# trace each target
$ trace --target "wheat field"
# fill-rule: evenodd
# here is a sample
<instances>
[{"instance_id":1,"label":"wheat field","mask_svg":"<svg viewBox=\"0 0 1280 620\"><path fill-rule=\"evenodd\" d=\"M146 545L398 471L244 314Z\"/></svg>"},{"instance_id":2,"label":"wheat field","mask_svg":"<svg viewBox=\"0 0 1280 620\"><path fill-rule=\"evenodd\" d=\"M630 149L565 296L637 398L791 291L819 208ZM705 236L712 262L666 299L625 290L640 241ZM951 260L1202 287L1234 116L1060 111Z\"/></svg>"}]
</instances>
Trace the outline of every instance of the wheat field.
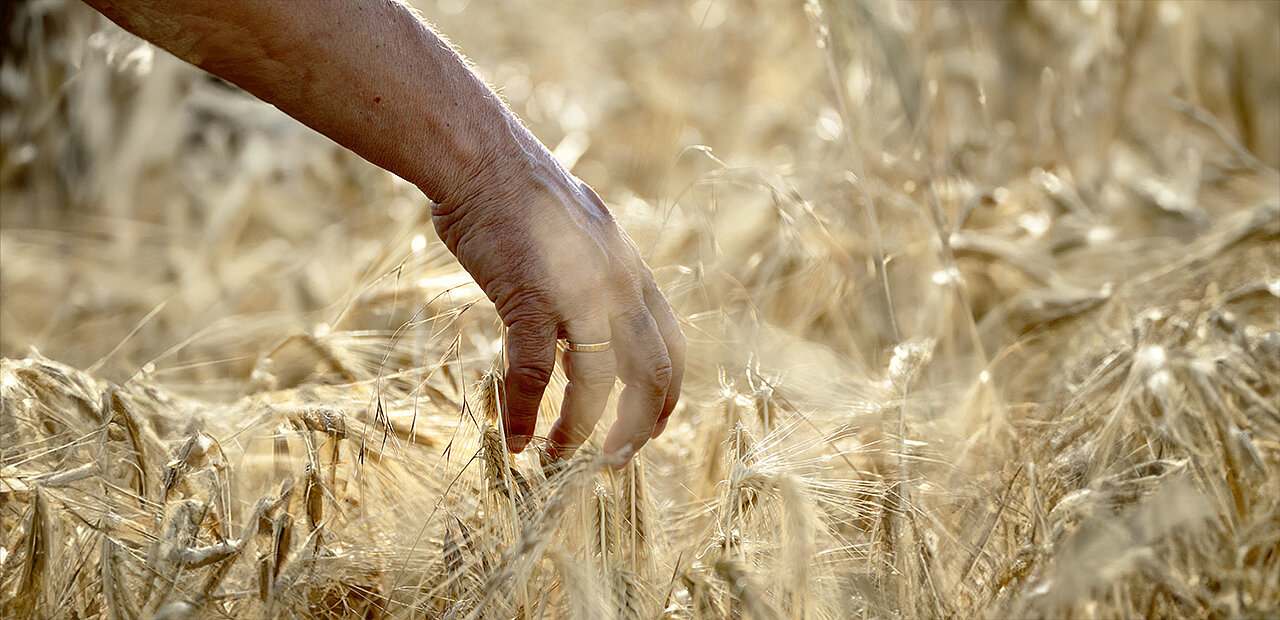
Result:
<instances>
[{"instance_id":1,"label":"wheat field","mask_svg":"<svg viewBox=\"0 0 1280 620\"><path fill-rule=\"evenodd\" d=\"M268 106L128 35L75 1L33 0L0 5L0 192L0 617L13 618L1210 618L1280 616L1280 3L1233 1L776 2L703 0L507 3L417 2L567 167L598 190L647 257L690 342L685 394L665 434L618 472L590 444L566 462L504 452L499 407L502 334L493 307L433 235L425 197ZM554 418L565 379L557 369L538 424L541 435Z\"/></svg>"}]
</instances>

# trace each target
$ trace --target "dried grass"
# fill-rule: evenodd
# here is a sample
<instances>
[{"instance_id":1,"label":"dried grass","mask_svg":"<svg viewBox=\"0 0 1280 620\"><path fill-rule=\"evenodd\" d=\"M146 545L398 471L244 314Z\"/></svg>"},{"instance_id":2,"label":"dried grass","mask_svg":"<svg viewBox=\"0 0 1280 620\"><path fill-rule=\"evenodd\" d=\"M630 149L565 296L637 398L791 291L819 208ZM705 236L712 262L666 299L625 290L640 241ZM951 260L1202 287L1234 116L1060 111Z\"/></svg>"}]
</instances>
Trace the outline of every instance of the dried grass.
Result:
<instances>
[{"instance_id":1,"label":"dried grass","mask_svg":"<svg viewBox=\"0 0 1280 620\"><path fill-rule=\"evenodd\" d=\"M1280 269L1280 7L1272 3L1077 2L740 4L565 3L497 9L450 1L427 8L557 154L608 198L653 265L691 341L685 397L666 434L619 473L589 444L566 463L546 463L543 439L513 458L500 441L500 338L491 307L430 234L424 198L244 95L115 30L82 5L52 1L4 4L0 132L0 356L0 617L667 617L1276 617L1280 610ZM538 429L544 433L565 384L557 372Z\"/></svg>"}]
</instances>

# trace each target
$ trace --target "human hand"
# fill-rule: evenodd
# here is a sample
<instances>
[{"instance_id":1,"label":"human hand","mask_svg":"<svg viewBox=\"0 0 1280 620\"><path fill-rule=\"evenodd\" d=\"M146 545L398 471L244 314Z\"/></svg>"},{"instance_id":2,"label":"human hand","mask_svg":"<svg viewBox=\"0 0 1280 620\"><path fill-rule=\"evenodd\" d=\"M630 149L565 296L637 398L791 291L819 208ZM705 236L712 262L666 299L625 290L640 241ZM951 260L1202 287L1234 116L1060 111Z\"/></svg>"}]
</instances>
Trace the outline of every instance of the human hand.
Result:
<instances>
[{"instance_id":1,"label":"human hand","mask_svg":"<svg viewBox=\"0 0 1280 620\"><path fill-rule=\"evenodd\" d=\"M322 11L297 11L294 3L251 0L212 2L155 2L148 0L88 0L112 21L254 94L372 162L414 183L435 201L432 218L441 238L495 304L508 329L504 413L509 449L520 452L534 429L538 406L553 368L557 336L579 343L613 342L610 351L566 353L568 384L560 416L548 434L553 454L573 450L589 436L602 414L616 375L624 381L617 421L603 443L607 454L629 447L628 456L660 432L678 399L684 364L684 340L674 316L637 249L592 190L566 171L450 46L401 3L366 0L331 0Z\"/></svg>"},{"instance_id":2,"label":"human hand","mask_svg":"<svg viewBox=\"0 0 1280 620\"><path fill-rule=\"evenodd\" d=\"M685 362L685 340L673 312L636 247L592 189L565 171L543 148L523 153L496 178L487 178L464 199L432 205L433 222L439 236L494 303L507 329L503 413L509 451L520 453L534 431L539 404L553 370L557 337L579 344L612 342L608 351L563 353L567 383L559 417L547 433L552 457L564 457L587 439L600 419L617 375L625 385L619 399L617 420L604 440L603 452L630 457L651 438L660 435L679 397Z\"/></svg>"}]
</instances>

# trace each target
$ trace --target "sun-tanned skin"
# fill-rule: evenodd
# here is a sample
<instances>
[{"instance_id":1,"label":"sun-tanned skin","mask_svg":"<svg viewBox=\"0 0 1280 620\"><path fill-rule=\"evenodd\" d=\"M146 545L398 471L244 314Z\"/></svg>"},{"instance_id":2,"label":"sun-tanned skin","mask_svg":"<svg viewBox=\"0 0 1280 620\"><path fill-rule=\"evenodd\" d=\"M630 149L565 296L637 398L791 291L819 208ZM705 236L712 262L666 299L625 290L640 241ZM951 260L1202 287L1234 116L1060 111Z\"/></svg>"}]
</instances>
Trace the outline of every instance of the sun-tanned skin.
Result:
<instances>
[{"instance_id":1,"label":"sun-tanned skin","mask_svg":"<svg viewBox=\"0 0 1280 620\"><path fill-rule=\"evenodd\" d=\"M558 419L548 433L552 451L566 452L581 444L598 424L617 375L625 385L618 403L618 419L605 438L603 451L629 456L662 431L678 399L684 366L685 341L673 312L635 246L592 189L568 173L451 48L407 8L394 0L330 0L317 4L283 0L87 0L90 5L127 30L239 86L379 166L417 185L433 202L433 221L439 236L494 303L507 329L504 416L509 450L521 452L533 432L539 404L554 365L557 336L579 343L613 342L609 352L568 352L564 355L568 385Z\"/></svg>"}]
</instances>

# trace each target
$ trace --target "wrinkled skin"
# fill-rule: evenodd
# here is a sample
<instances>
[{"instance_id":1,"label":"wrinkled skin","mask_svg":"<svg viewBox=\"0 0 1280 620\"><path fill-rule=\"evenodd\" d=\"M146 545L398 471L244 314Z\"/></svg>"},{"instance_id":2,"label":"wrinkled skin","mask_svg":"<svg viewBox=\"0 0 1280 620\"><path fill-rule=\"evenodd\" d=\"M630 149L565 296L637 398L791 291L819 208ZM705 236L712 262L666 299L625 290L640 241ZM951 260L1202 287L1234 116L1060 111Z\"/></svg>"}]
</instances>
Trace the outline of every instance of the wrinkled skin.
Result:
<instances>
[{"instance_id":1,"label":"wrinkled skin","mask_svg":"<svg viewBox=\"0 0 1280 620\"><path fill-rule=\"evenodd\" d=\"M323 11L305 10L291 0L86 0L106 16L133 33L245 89L372 162L416 184L433 202L433 223L441 239L492 300L507 329L503 413L509 450L522 451L534 431L538 407L554 366L557 337L580 343L612 342L610 351L564 353L568 383L560 415L548 434L551 452L562 457L586 440L601 417L617 376L623 383L617 418L602 447L621 464L661 431L678 400L684 365L685 342L675 316L633 243L593 190L569 174L444 41L400 4L391 0L326 0Z\"/></svg>"},{"instance_id":2,"label":"wrinkled skin","mask_svg":"<svg viewBox=\"0 0 1280 620\"><path fill-rule=\"evenodd\" d=\"M684 360L684 339L672 311L634 243L619 226L593 190L564 171L547 153L528 183L502 187L465 205L434 204L433 221L440 237L495 304L507 329L504 413L510 449L519 452L533 433L538 406L553 368L557 336L579 343L613 342L613 349L603 352L564 352L568 383L559 418L547 435L555 451L582 444L600 419L617 375L626 384L619 400L618 420L605 439L605 452L633 452L659 432L678 400Z\"/></svg>"}]
</instances>

